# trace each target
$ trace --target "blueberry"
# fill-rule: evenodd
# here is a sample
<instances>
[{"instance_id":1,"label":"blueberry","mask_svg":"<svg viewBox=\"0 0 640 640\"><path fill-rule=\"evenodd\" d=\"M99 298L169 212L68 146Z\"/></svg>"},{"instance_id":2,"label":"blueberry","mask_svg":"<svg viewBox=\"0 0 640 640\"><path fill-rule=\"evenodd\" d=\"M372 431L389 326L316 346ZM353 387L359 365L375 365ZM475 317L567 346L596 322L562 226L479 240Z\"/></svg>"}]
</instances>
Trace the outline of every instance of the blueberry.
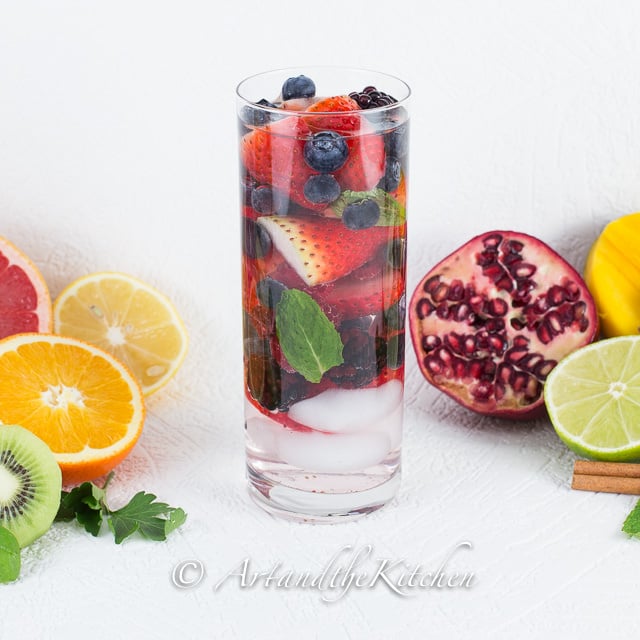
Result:
<instances>
[{"instance_id":1,"label":"blueberry","mask_svg":"<svg viewBox=\"0 0 640 640\"><path fill-rule=\"evenodd\" d=\"M297 98L307 98L315 96L316 89L315 84L311 79L303 75L298 75L300 76L288 78L284 83L282 89L282 96L283 100L287 100Z\"/></svg>"},{"instance_id":2,"label":"blueberry","mask_svg":"<svg viewBox=\"0 0 640 640\"><path fill-rule=\"evenodd\" d=\"M346 161L349 151L344 137L334 131L321 131L316 133L306 141L304 148L303 155L306 162L311 168L322 173L330 173L336 171L342 167Z\"/></svg>"},{"instance_id":3,"label":"blueberry","mask_svg":"<svg viewBox=\"0 0 640 640\"><path fill-rule=\"evenodd\" d=\"M244 218L243 231L243 249L245 254L250 258L260 258L264 257L270 253L272 248L272 244L271 239L267 231L253 220L249 218Z\"/></svg>"},{"instance_id":4,"label":"blueberry","mask_svg":"<svg viewBox=\"0 0 640 640\"><path fill-rule=\"evenodd\" d=\"M362 230L374 226L378 221L380 217L380 209L378 204L374 200L366 199L365 200L347 205L344 210L342 216L342 222L348 228L354 230Z\"/></svg>"},{"instance_id":5,"label":"blueberry","mask_svg":"<svg viewBox=\"0 0 640 640\"><path fill-rule=\"evenodd\" d=\"M272 188L267 185L261 185L253 188L251 195L251 207L257 212L263 214L270 214L274 212L274 198Z\"/></svg>"},{"instance_id":6,"label":"blueberry","mask_svg":"<svg viewBox=\"0 0 640 640\"><path fill-rule=\"evenodd\" d=\"M341 189L339 184L333 175L327 174L312 175L306 182L303 189L305 198L314 204L334 202L340 195Z\"/></svg>"},{"instance_id":7,"label":"blueberry","mask_svg":"<svg viewBox=\"0 0 640 640\"><path fill-rule=\"evenodd\" d=\"M262 109L247 105L241 109L241 119L246 125L253 126L262 126L274 120L278 119L278 116ZM273 108L277 108L277 105L274 104L263 98L254 105L259 106Z\"/></svg>"},{"instance_id":8,"label":"blueberry","mask_svg":"<svg viewBox=\"0 0 640 640\"><path fill-rule=\"evenodd\" d=\"M409 127L408 122L406 122L388 131L384 136L384 141L386 153L390 156L398 158L402 158L407 155L409 142Z\"/></svg>"},{"instance_id":9,"label":"blueberry","mask_svg":"<svg viewBox=\"0 0 640 640\"><path fill-rule=\"evenodd\" d=\"M391 192L398 188L401 178L401 164L398 159L392 156L387 156L385 166L385 174L381 179L378 186L387 192Z\"/></svg>"},{"instance_id":10,"label":"blueberry","mask_svg":"<svg viewBox=\"0 0 640 640\"><path fill-rule=\"evenodd\" d=\"M268 276L265 277L256 284L256 293L258 298L262 304L269 308L274 309L280 300L283 292L288 288L283 283Z\"/></svg>"}]
</instances>

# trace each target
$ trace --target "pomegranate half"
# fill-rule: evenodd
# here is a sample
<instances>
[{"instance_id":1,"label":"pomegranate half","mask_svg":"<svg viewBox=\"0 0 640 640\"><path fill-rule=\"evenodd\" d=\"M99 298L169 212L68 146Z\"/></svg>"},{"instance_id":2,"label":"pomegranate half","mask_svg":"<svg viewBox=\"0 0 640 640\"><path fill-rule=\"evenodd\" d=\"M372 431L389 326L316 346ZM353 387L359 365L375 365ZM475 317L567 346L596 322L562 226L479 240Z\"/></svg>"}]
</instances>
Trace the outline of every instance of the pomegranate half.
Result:
<instances>
[{"instance_id":1,"label":"pomegranate half","mask_svg":"<svg viewBox=\"0 0 640 640\"><path fill-rule=\"evenodd\" d=\"M547 376L560 359L576 349L593 341L598 333L598 319L593 299L580 275L560 255L539 239L520 232L496 230L475 237L445 258L429 271L415 289L408 310L411 337L419 365L427 381L466 407L482 414L518 419L526 419L544 413L543 386Z\"/></svg>"}]
</instances>

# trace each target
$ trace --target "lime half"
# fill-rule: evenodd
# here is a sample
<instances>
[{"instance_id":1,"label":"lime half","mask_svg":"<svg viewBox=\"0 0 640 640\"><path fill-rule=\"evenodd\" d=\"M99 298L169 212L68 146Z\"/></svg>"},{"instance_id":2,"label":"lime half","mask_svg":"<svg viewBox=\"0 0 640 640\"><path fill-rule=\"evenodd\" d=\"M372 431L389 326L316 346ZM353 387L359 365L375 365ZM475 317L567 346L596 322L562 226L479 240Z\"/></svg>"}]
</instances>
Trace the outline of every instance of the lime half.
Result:
<instances>
[{"instance_id":1,"label":"lime half","mask_svg":"<svg viewBox=\"0 0 640 640\"><path fill-rule=\"evenodd\" d=\"M622 336L599 341L578 349L560 361L547 378L544 390L545 403L552 423L560 439L572 450L583 456L601 460L624 461L640 459L640 336Z\"/></svg>"}]
</instances>

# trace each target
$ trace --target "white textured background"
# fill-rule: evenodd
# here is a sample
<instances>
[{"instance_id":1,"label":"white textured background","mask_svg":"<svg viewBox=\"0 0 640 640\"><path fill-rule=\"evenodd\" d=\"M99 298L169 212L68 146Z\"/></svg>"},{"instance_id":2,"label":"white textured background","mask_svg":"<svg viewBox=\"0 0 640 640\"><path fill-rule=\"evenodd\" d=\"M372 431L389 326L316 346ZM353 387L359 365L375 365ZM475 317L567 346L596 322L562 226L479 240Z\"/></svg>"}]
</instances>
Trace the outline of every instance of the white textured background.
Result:
<instances>
[{"instance_id":1,"label":"white textured background","mask_svg":"<svg viewBox=\"0 0 640 640\"><path fill-rule=\"evenodd\" d=\"M107 532L96 540L73 525L58 525L25 552L21 581L0 588L0 637L51 638L391 638L631 638L638 628L640 542L628 539L619 529L635 498L569 491L573 459L545 420L518 425L479 419L426 386L409 351L403 487L395 503L357 523L318 528L275 521L258 510L246 496L243 466L235 85L243 76L271 67L329 63L377 68L404 77L414 89L410 205L410 288L434 262L476 233L501 226L539 235L581 269L589 246L607 220L640 209L640 7L635 1L601 2L582 0L397 2L326 0L322 2L201 2L0 0L0 233L22 247L42 269L54 296L69 281L89 271L112 269L129 272L161 288L176 302L191 332L191 352L177 377L149 403L149 418L141 441L118 471L111 493L114 504L143 489L189 512L188 523L163 544L132 540L116 547ZM323 604L317 591L242 589L235 580L214 593L213 585L247 556L255 570L267 571L279 561L285 569L318 573L340 547L372 545L374 554L434 569L447 552L464 539L474 546L456 556L462 568L476 574L470 590L414 591L410 599L391 594L384 586L352 591L335 604ZM207 574L196 589L179 591L169 579L175 564L192 558L205 564Z\"/></svg>"}]
</instances>

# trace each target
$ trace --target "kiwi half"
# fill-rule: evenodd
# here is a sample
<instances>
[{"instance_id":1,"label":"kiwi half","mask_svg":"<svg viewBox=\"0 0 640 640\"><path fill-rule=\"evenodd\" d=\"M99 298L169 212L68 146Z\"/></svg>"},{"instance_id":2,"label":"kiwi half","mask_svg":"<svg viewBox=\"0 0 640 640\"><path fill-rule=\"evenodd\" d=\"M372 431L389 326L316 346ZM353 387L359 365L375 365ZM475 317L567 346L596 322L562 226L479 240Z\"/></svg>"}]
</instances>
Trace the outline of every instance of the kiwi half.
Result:
<instances>
[{"instance_id":1,"label":"kiwi half","mask_svg":"<svg viewBox=\"0 0 640 640\"><path fill-rule=\"evenodd\" d=\"M21 547L25 547L48 530L58 511L61 493L61 472L53 454L46 443L22 426L0 424L0 525L8 529L13 533Z\"/></svg>"}]
</instances>

